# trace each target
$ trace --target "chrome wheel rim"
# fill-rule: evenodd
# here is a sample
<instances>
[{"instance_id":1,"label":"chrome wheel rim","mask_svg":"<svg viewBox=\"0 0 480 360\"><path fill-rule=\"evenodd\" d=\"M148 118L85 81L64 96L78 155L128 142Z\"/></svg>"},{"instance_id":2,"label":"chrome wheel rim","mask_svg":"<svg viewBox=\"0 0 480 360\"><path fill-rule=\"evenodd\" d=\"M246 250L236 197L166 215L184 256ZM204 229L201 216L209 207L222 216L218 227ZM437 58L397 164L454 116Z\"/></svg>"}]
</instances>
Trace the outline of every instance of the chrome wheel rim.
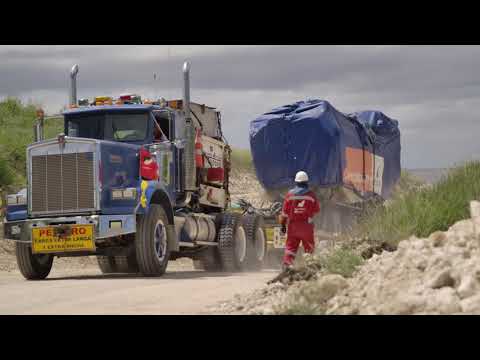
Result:
<instances>
[{"instance_id":1,"label":"chrome wheel rim","mask_svg":"<svg viewBox=\"0 0 480 360\"><path fill-rule=\"evenodd\" d=\"M246 236L245 231L241 225L237 229L235 236L235 253L236 257L240 263L243 262L246 256Z\"/></svg>"},{"instance_id":2,"label":"chrome wheel rim","mask_svg":"<svg viewBox=\"0 0 480 360\"><path fill-rule=\"evenodd\" d=\"M255 241L255 246L257 258L260 262L264 259L265 253L265 237L264 232L262 228L258 228L256 232Z\"/></svg>"},{"instance_id":3,"label":"chrome wheel rim","mask_svg":"<svg viewBox=\"0 0 480 360\"><path fill-rule=\"evenodd\" d=\"M157 222L155 226L154 233L154 246L155 252L159 261L161 262L165 259L167 246L167 241L166 230L164 224L161 220L157 221Z\"/></svg>"}]
</instances>

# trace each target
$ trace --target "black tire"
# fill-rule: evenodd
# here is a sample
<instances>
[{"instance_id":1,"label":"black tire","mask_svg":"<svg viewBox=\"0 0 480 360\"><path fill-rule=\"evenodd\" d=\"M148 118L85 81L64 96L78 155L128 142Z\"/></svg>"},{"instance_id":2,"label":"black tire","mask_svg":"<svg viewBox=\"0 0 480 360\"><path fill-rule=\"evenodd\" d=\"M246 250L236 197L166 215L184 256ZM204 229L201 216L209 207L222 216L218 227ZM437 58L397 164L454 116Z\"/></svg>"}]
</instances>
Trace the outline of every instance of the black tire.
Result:
<instances>
[{"instance_id":1,"label":"black tire","mask_svg":"<svg viewBox=\"0 0 480 360\"><path fill-rule=\"evenodd\" d=\"M213 247L209 247L200 253L193 259L193 263L194 269L198 270L213 271L218 271L222 269L219 253L217 248Z\"/></svg>"},{"instance_id":2,"label":"black tire","mask_svg":"<svg viewBox=\"0 0 480 360\"><path fill-rule=\"evenodd\" d=\"M202 262L199 260L197 260L193 259L193 268L196 270L205 270L205 269Z\"/></svg>"},{"instance_id":3,"label":"black tire","mask_svg":"<svg viewBox=\"0 0 480 360\"><path fill-rule=\"evenodd\" d=\"M16 254L17 264L21 273L25 279L30 280L41 280L46 278L49 274L51 270L53 263L53 255L45 254L32 254L31 245L27 243L16 242L15 250Z\"/></svg>"},{"instance_id":4,"label":"black tire","mask_svg":"<svg viewBox=\"0 0 480 360\"><path fill-rule=\"evenodd\" d=\"M133 255L125 255L115 256L114 259L116 267L116 269L115 269L117 273L138 273L139 269L135 254L131 254Z\"/></svg>"},{"instance_id":5,"label":"black tire","mask_svg":"<svg viewBox=\"0 0 480 360\"><path fill-rule=\"evenodd\" d=\"M100 269L103 274L109 274L114 273L116 272L115 259L113 256L97 256L97 261Z\"/></svg>"},{"instance_id":6,"label":"black tire","mask_svg":"<svg viewBox=\"0 0 480 360\"><path fill-rule=\"evenodd\" d=\"M247 215L243 217L243 222L247 237L247 249L246 268L250 270L258 270L262 269L265 260L267 249L266 234L265 234L263 217L258 215Z\"/></svg>"},{"instance_id":7,"label":"black tire","mask_svg":"<svg viewBox=\"0 0 480 360\"><path fill-rule=\"evenodd\" d=\"M168 218L162 206L157 204L151 204L147 216L144 216L139 222L139 226L137 232L138 235L135 240L136 257L139 270L144 276L160 276L165 273L170 255L169 242L167 238L168 234L165 227L168 223ZM161 234L163 226L163 237L161 237L162 240L163 252L160 259L157 253L155 246L155 231L159 230ZM158 222L159 227L156 226Z\"/></svg>"},{"instance_id":8,"label":"black tire","mask_svg":"<svg viewBox=\"0 0 480 360\"><path fill-rule=\"evenodd\" d=\"M237 213L225 213L221 215L219 231L218 232L218 248L220 260L223 270L229 272L241 271L244 269L246 261L246 235L243 224L241 220L242 216Z\"/></svg>"}]
</instances>

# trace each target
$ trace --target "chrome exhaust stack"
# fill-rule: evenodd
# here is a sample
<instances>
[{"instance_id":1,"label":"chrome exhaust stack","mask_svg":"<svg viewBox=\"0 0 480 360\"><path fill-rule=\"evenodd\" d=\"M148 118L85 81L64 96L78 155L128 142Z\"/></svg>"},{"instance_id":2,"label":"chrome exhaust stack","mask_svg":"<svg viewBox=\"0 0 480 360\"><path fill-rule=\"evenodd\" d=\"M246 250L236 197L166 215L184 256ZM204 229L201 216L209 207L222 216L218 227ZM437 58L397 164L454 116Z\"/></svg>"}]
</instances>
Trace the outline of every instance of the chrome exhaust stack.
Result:
<instances>
[{"instance_id":1,"label":"chrome exhaust stack","mask_svg":"<svg viewBox=\"0 0 480 360\"><path fill-rule=\"evenodd\" d=\"M190 63L185 60L183 68L183 75L184 79L183 86L183 105L185 120L185 136L186 140L185 149L185 191L191 192L196 190L196 178L195 155L195 128L191 118L190 103Z\"/></svg>"},{"instance_id":2,"label":"chrome exhaust stack","mask_svg":"<svg viewBox=\"0 0 480 360\"><path fill-rule=\"evenodd\" d=\"M76 63L72 68L70 72L70 96L69 103L72 107L72 105L77 105L77 92L76 79L79 69L79 67Z\"/></svg>"},{"instance_id":3,"label":"chrome exhaust stack","mask_svg":"<svg viewBox=\"0 0 480 360\"><path fill-rule=\"evenodd\" d=\"M34 142L39 142L43 140L44 140L44 111L41 109L37 109L36 114L36 121L34 125L33 124L34 132Z\"/></svg>"}]
</instances>

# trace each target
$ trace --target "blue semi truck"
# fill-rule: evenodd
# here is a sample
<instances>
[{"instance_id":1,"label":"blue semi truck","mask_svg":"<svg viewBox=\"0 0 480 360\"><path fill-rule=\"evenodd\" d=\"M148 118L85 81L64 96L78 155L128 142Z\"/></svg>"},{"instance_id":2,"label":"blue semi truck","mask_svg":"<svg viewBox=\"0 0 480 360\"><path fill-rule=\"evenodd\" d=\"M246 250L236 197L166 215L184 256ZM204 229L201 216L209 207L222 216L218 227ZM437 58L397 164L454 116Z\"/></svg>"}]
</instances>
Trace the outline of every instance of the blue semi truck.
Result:
<instances>
[{"instance_id":1,"label":"blue semi truck","mask_svg":"<svg viewBox=\"0 0 480 360\"><path fill-rule=\"evenodd\" d=\"M249 214L243 215L228 211L230 202L229 189L230 155L231 151L222 134L220 113L213 108L190 102L190 65L186 61L183 67L184 92L181 100L142 101L140 96L130 94L122 95L115 99L111 97L97 97L91 102L87 99L77 100L76 80L79 66L74 66L70 73L70 106L63 114L65 131L53 139L43 139L44 116L40 111L35 127L35 142L27 147L27 189L7 197L6 219L4 223L4 238L15 241L18 268L26 279L45 279L50 272L55 257L96 256L102 273L140 273L146 276L159 276L165 273L169 260L184 257L193 258L195 267L213 271L237 271L262 268L266 252L266 243L262 216Z\"/></svg>"}]
</instances>

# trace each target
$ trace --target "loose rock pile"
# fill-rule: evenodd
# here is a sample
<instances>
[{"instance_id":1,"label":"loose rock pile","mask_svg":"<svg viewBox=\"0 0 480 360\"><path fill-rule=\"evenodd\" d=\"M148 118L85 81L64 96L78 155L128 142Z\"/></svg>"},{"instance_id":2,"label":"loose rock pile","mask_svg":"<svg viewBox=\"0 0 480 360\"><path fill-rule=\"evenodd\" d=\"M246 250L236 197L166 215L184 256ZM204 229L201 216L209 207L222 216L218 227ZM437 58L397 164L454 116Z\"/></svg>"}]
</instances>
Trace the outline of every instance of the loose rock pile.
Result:
<instances>
[{"instance_id":1,"label":"loose rock pile","mask_svg":"<svg viewBox=\"0 0 480 360\"><path fill-rule=\"evenodd\" d=\"M230 177L230 191L232 202L235 202L242 198L249 202L254 206L258 207L262 206L262 202L268 203L269 199L267 195L262 187L258 181L253 171L232 169Z\"/></svg>"},{"instance_id":2,"label":"loose rock pile","mask_svg":"<svg viewBox=\"0 0 480 360\"><path fill-rule=\"evenodd\" d=\"M480 314L480 203L472 202L471 207L472 219L463 220L456 223L445 232L438 231L423 239L412 237L399 243L396 251L384 251L379 255L374 253L356 273L353 278L346 279L338 275L326 274L320 269L312 281L298 281L289 286L290 282L272 284L250 295L223 304L216 310L221 313L270 314L308 313L313 314Z\"/></svg>"},{"instance_id":3,"label":"loose rock pile","mask_svg":"<svg viewBox=\"0 0 480 360\"><path fill-rule=\"evenodd\" d=\"M325 240L318 242L317 252L315 256L307 254L302 255L294 269L286 274L281 274L278 276L272 275L272 280L262 288L245 295L237 295L231 300L220 303L210 309L212 313L219 314L244 314L271 315L285 312L285 309L292 300L299 301L312 298L320 293L325 295L320 295L321 298L327 300L336 293L331 291L332 287L331 282L337 282L339 277L345 281L341 276L335 275L329 275L325 273L319 264L318 258L337 248L328 246ZM311 287L318 284L319 286ZM343 288L341 285L338 289Z\"/></svg>"},{"instance_id":4,"label":"loose rock pile","mask_svg":"<svg viewBox=\"0 0 480 360\"><path fill-rule=\"evenodd\" d=\"M468 219L456 223L446 232L435 232L425 239L411 238L399 243L397 251L389 253L384 251L381 256L374 255L359 271L354 278L348 281L349 287L328 302L327 314L450 314L471 313L480 314L480 243L476 233L474 220Z\"/></svg>"}]
</instances>

